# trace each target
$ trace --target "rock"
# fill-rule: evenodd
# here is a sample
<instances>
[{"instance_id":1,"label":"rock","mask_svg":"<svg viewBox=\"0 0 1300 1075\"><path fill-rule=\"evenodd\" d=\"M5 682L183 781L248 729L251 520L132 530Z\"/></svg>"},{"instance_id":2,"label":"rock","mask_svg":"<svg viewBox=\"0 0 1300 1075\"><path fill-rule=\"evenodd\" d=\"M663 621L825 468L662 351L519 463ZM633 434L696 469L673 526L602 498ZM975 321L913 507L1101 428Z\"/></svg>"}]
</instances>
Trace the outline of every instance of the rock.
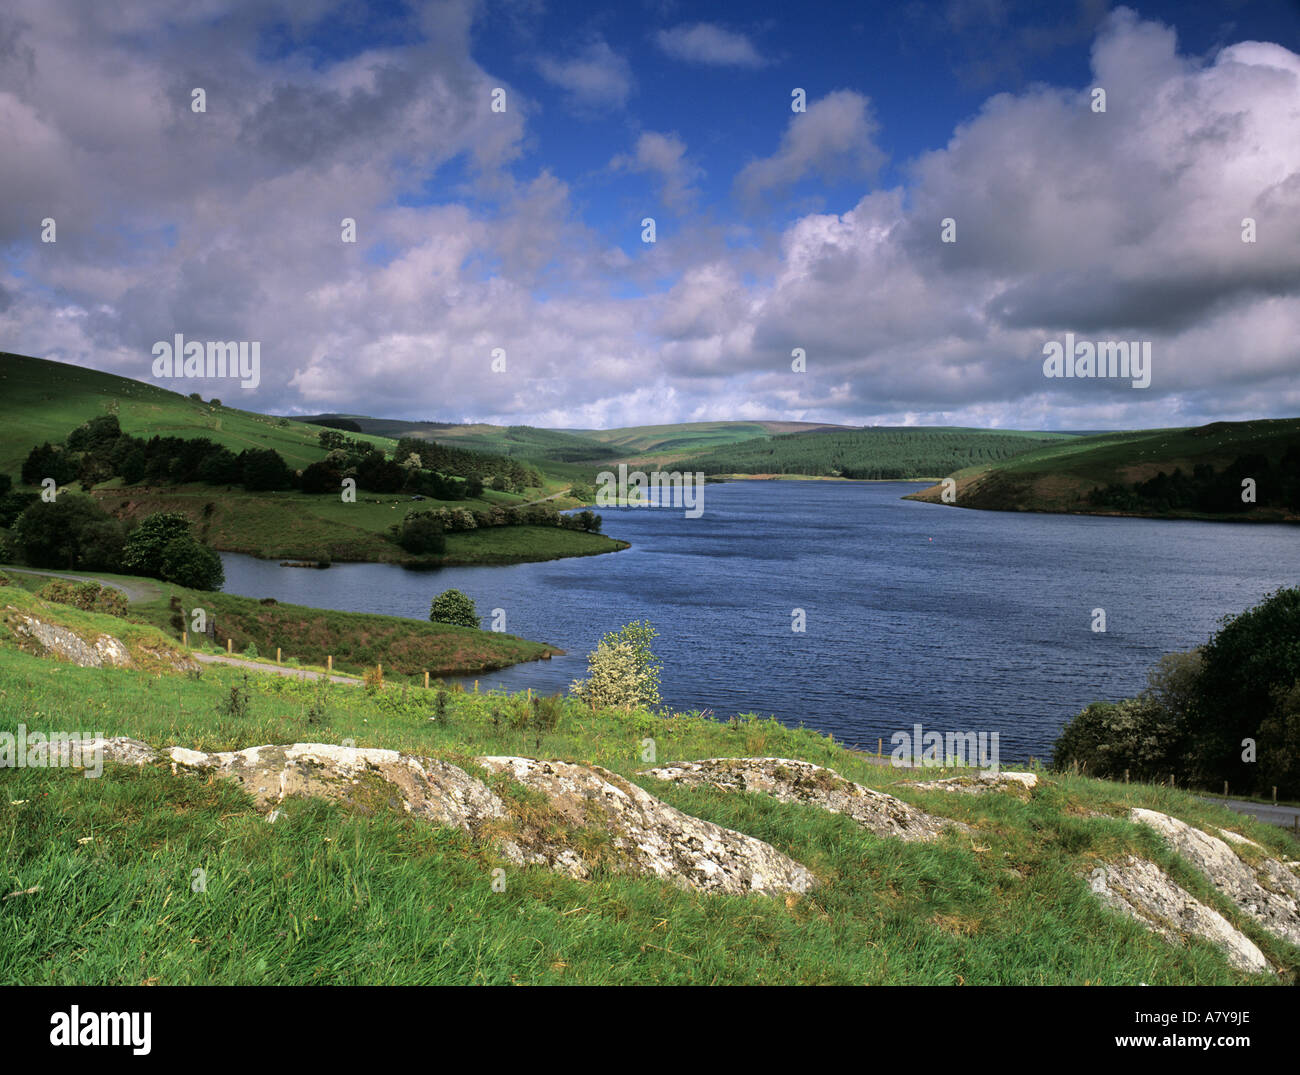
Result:
<instances>
[{"instance_id":1,"label":"rock","mask_svg":"<svg viewBox=\"0 0 1300 1075\"><path fill-rule=\"evenodd\" d=\"M14 614L10 619L10 627L19 639L24 639L43 656L53 655L83 667L131 667L133 663L125 646L109 634L95 634L88 641L72 630L25 614L9 606Z\"/></svg>"},{"instance_id":2,"label":"rock","mask_svg":"<svg viewBox=\"0 0 1300 1075\"><path fill-rule=\"evenodd\" d=\"M664 803L638 786L601 767L517 757L483 757L475 760L489 769L505 773L527 787L544 793L555 811L576 828L600 826L609 832L616 855L612 865L616 870L664 877L683 887L728 893L763 892L805 893L817 883L810 870L756 838L692 817Z\"/></svg>"},{"instance_id":3,"label":"rock","mask_svg":"<svg viewBox=\"0 0 1300 1075\"><path fill-rule=\"evenodd\" d=\"M1300 878L1275 859L1268 859L1258 869L1241 859L1228 843L1180 820L1156 811L1135 808L1130 811L1129 819L1156 831L1181 855L1200 871L1240 909L1258 922L1262 928L1293 944L1300 945Z\"/></svg>"},{"instance_id":4,"label":"rock","mask_svg":"<svg viewBox=\"0 0 1300 1075\"><path fill-rule=\"evenodd\" d=\"M783 802L805 803L847 816L877 835L912 841L934 840L947 827L965 827L949 820L935 817L888 794L856 784L831 769L803 761L779 758L714 758L665 766L642 771L645 775L690 786L710 786L729 791L757 792L769 795Z\"/></svg>"},{"instance_id":5,"label":"rock","mask_svg":"<svg viewBox=\"0 0 1300 1075\"><path fill-rule=\"evenodd\" d=\"M1094 869L1090 879L1090 888L1109 906L1131 917L1172 943L1181 945L1186 937L1193 936L1209 941L1223 952L1232 966L1251 973L1272 972L1272 968L1258 947L1216 911L1206 906L1179 886L1150 861L1130 856L1125 864L1112 864Z\"/></svg>"},{"instance_id":6,"label":"rock","mask_svg":"<svg viewBox=\"0 0 1300 1075\"><path fill-rule=\"evenodd\" d=\"M42 764L50 765L52 756L55 764L67 766L78 759L77 764L84 767L87 760L92 759L97 751L102 751L102 760L125 764L142 765L156 757L156 751L146 743L126 737L96 738L73 740L61 739L29 746L28 755L37 757Z\"/></svg>"},{"instance_id":7,"label":"rock","mask_svg":"<svg viewBox=\"0 0 1300 1075\"><path fill-rule=\"evenodd\" d=\"M295 795L317 796L369 811L393 806L437 824L475 831L483 822L506 816L501 800L482 783L456 766L440 760L403 754L393 750L300 743L280 746L260 746L238 751L207 754L173 746L169 752L174 771L183 768L211 772L237 780L253 797L260 810L274 806Z\"/></svg>"},{"instance_id":8,"label":"rock","mask_svg":"<svg viewBox=\"0 0 1300 1075\"><path fill-rule=\"evenodd\" d=\"M980 794L997 791L1012 791L1027 796L1037 787L1038 776L1031 772L982 772L976 774L964 775L932 781L910 783L909 786L922 790L941 790L969 794Z\"/></svg>"},{"instance_id":9,"label":"rock","mask_svg":"<svg viewBox=\"0 0 1300 1075\"><path fill-rule=\"evenodd\" d=\"M70 629L27 614L10 605L5 608L6 618L19 643L20 648L35 652L39 656L62 659L83 667L111 667L134 668L143 664L150 670L161 669L184 672L199 669L198 663L181 651L170 648L162 641L137 643L137 660L120 640L107 633L80 634Z\"/></svg>"}]
</instances>

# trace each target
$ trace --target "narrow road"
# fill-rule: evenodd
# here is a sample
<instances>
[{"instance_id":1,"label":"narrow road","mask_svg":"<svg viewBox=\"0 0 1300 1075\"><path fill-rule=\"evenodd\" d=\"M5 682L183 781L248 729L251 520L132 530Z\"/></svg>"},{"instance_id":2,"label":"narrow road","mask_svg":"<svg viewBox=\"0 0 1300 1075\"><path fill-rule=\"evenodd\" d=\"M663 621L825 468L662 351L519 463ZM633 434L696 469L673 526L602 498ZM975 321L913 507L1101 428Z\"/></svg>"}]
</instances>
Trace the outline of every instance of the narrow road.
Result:
<instances>
[{"instance_id":1,"label":"narrow road","mask_svg":"<svg viewBox=\"0 0 1300 1075\"><path fill-rule=\"evenodd\" d=\"M278 665L270 665L239 657L190 652L192 656L201 663L220 664L240 667L259 672L288 676L296 678L317 680L327 678L332 682L356 686L364 683L360 677L311 671L307 669Z\"/></svg>"},{"instance_id":2,"label":"narrow road","mask_svg":"<svg viewBox=\"0 0 1300 1075\"><path fill-rule=\"evenodd\" d=\"M1252 802L1232 799L1208 798L1202 796L1203 800L1224 806L1234 812L1253 817L1260 821L1294 830L1300 817L1300 808L1278 804Z\"/></svg>"},{"instance_id":3,"label":"narrow road","mask_svg":"<svg viewBox=\"0 0 1300 1075\"><path fill-rule=\"evenodd\" d=\"M531 505L544 502L558 498L565 495L570 491L571 487L568 487L558 492L545 497L513 506L520 507L531 506Z\"/></svg>"},{"instance_id":4,"label":"narrow road","mask_svg":"<svg viewBox=\"0 0 1300 1075\"><path fill-rule=\"evenodd\" d=\"M146 602L158 596L160 589L148 583L130 584L101 577L46 570L38 570L4 565L0 565L0 569L7 573L17 573L86 582L94 582L117 590L125 594L129 602Z\"/></svg>"}]
</instances>

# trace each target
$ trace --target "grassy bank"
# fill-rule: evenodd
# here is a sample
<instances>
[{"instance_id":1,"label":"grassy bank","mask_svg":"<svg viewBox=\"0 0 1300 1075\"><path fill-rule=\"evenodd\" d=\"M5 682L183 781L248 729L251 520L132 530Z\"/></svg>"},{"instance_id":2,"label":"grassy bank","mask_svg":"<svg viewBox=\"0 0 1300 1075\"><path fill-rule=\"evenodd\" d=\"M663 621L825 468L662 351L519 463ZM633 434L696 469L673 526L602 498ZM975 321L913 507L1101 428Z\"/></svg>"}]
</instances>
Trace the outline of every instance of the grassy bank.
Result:
<instances>
[{"instance_id":1,"label":"grassy bank","mask_svg":"<svg viewBox=\"0 0 1300 1075\"><path fill-rule=\"evenodd\" d=\"M102 617L63 605L38 602L28 594L41 590L50 576L0 573L0 597L28 612L42 606L41 617L76 629L87 627L128 639L129 633L143 631L149 637L165 638L169 647L180 643L182 628L189 630L191 610L202 608L215 633L213 639L191 633L188 638L193 647L224 653L230 638L234 654L243 656L251 644L260 658L273 660L279 646L284 661L310 667L323 667L332 655L334 670L359 675L381 663L387 675L421 679L425 670L435 677L478 674L563 653L562 649L511 635L385 615L333 611L291 604L265 603L257 599L219 593L194 591L158 581L95 575L104 582L117 581L141 599L131 602L127 619ZM22 590L22 601L13 595Z\"/></svg>"},{"instance_id":2,"label":"grassy bank","mask_svg":"<svg viewBox=\"0 0 1300 1075\"><path fill-rule=\"evenodd\" d=\"M586 883L543 868L515 869L469 836L397 813L291 799L274 827L228 782L175 777L165 763L136 768L109 765L98 781L56 768L5 771L0 804L1 883L7 891L38 891L0 903L0 983L95 983L431 984L448 983L1226 984L1249 981L1200 941L1178 948L1104 909L1086 889L1090 868L1133 851L1151 859L1250 935L1291 981L1300 953L1257 928L1149 832L1122 819L1132 804L1231 828L1292 859L1300 849L1286 834L1173 790L1046 774L1035 797L947 795L902 787L907 772L873 766L819 734L751 717L720 722L696 716L592 711L568 702L556 729L539 737L512 726L526 702L496 694L448 691L439 714L436 691L391 688L375 693L209 667L199 677L77 668L0 647L0 730L84 730L209 750L298 741L341 742L406 750L471 766L476 754L524 754L604 764L688 813L762 838L815 871L820 885L803 897L726 896L683 891L664 881L600 872ZM659 761L716 756L776 755L811 760L976 828L931 844L901 844L814 808L708 788L688 789L635 776L646 736L655 739ZM248 691L238 712L229 705L232 688ZM493 891L493 869L505 868L505 891ZM204 871L206 890L193 889L196 869Z\"/></svg>"}]
</instances>

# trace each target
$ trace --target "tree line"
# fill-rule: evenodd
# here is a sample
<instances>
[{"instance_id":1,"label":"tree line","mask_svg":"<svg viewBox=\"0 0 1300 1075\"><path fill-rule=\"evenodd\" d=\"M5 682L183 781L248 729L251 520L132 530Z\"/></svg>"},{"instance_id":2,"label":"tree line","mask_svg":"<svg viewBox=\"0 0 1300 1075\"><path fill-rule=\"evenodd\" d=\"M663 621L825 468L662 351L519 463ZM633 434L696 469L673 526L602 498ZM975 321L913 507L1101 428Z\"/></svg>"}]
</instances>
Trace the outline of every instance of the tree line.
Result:
<instances>
[{"instance_id":1,"label":"tree line","mask_svg":"<svg viewBox=\"0 0 1300 1075\"><path fill-rule=\"evenodd\" d=\"M1195 464L1190 474L1177 467L1169 474L1162 470L1153 478L1129 484L1113 483L1091 489L1087 499L1091 506L1118 510L1155 512L1188 511L1212 514L1240 514L1257 507L1277 507L1300 512L1300 442L1289 446L1276 464L1263 454L1253 453L1240 456L1220 471L1208 463ZM1244 497L1247 482L1254 482L1250 500Z\"/></svg>"}]
</instances>

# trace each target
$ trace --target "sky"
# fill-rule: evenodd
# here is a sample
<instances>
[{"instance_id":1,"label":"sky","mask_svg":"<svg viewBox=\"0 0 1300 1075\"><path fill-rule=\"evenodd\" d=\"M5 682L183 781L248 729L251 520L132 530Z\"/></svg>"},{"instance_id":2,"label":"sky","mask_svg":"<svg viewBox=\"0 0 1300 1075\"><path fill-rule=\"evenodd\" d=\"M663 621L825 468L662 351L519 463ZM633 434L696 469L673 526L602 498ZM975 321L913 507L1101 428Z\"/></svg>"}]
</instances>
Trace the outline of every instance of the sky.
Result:
<instances>
[{"instance_id":1,"label":"sky","mask_svg":"<svg viewBox=\"0 0 1300 1075\"><path fill-rule=\"evenodd\" d=\"M696 4L633 0L610 6L523 0L356 3L351 0L135 0L124 7L68 0L6 0L0 29L0 349L83 365L273 414L337 412L399 418L588 428L731 419L1063 429L1137 428L1300 414L1300 3L1250 0L1112 5L1103 0ZM155 378L154 345L180 333L188 340L257 342L260 383ZM1151 344L1151 380L1045 377L1044 345L1074 338Z\"/></svg>"}]
</instances>

